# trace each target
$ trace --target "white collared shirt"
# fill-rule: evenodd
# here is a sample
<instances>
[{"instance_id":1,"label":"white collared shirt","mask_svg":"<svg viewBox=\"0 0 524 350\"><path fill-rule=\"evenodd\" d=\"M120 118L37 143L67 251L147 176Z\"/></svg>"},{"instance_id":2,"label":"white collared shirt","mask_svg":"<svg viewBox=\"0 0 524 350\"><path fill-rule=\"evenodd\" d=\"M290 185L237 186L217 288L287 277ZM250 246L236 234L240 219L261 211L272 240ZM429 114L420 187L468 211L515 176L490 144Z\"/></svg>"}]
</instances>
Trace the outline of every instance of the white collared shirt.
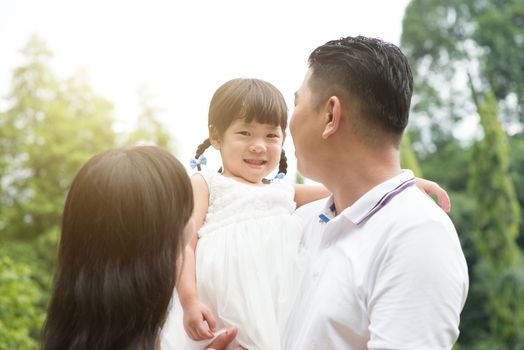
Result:
<instances>
[{"instance_id":1,"label":"white collared shirt","mask_svg":"<svg viewBox=\"0 0 524 350\"><path fill-rule=\"evenodd\" d=\"M306 271L303 284L287 326L282 347L287 350L324 349L450 349L458 337L460 314L466 299L468 288L467 265L454 227L447 215L426 195L416 188L412 171L404 171L399 175L375 187L334 218L333 199L317 201L298 210L296 214L304 219L303 249L306 256Z\"/></svg>"}]
</instances>

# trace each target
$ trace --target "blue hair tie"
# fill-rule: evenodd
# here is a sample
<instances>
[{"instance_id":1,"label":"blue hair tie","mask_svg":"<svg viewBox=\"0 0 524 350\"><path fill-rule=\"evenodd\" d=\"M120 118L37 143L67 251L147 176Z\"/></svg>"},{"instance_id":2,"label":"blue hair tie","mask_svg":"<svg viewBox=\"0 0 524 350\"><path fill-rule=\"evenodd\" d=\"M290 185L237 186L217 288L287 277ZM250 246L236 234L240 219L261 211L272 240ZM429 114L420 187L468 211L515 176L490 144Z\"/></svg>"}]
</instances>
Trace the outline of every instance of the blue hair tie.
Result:
<instances>
[{"instance_id":1,"label":"blue hair tie","mask_svg":"<svg viewBox=\"0 0 524 350\"><path fill-rule=\"evenodd\" d=\"M280 172L276 174L274 178L275 179L284 179L285 175L284 173Z\"/></svg>"},{"instance_id":2,"label":"blue hair tie","mask_svg":"<svg viewBox=\"0 0 524 350\"><path fill-rule=\"evenodd\" d=\"M190 166L192 169L197 168L200 170L200 165L205 165L207 164L207 160L204 155L201 155L198 159L192 158L190 161Z\"/></svg>"}]
</instances>

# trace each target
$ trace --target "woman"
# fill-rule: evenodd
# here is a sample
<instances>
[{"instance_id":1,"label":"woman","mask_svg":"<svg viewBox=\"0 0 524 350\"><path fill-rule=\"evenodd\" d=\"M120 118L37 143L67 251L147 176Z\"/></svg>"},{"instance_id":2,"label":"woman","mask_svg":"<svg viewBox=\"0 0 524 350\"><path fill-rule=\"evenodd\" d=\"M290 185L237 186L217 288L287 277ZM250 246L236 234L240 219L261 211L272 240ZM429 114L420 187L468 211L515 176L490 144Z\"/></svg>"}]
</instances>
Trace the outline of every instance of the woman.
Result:
<instances>
[{"instance_id":1,"label":"woman","mask_svg":"<svg viewBox=\"0 0 524 350\"><path fill-rule=\"evenodd\" d=\"M177 159L165 150L152 146L142 146L126 149L110 150L93 157L82 167L72 183L64 208L58 262L53 291L43 332L43 349L159 349L158 342L161 327L166 315L177 274L176 263L185 241L184 233L192 230L193 196L190 181L183 167ZM236 334L236 329L232 329L210 346L216 348L224 347Z\"/></svg>"}]
</instances>

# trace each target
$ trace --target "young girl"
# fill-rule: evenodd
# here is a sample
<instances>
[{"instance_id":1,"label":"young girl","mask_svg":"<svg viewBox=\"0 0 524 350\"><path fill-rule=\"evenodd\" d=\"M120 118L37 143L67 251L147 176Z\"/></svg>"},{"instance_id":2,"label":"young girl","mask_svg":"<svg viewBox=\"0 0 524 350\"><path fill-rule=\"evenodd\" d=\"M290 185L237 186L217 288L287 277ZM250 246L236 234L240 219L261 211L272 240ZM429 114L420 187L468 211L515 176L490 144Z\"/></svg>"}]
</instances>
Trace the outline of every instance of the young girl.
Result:
<instances>
[{"instance_id":1,"label":"young girl","mask_svg":"<svg viewBox=\"0 0 524 350\"><path fill-rule=\"evenodd\" d=\"M210 146L220 151L223 166L219 173L203 169L191 177L195 199L193 218L197 227L186 249L182 272L177 285L178 297L183 310L183 327L181 310L175 296L171 314L164 328L163 349L203 348L220 329L235 326L239 329L236 343L247 349L281 349L280 337L301 280L299 245L301 226L292 214L297 206L329 195L323 186L294 186L279 177L272 179L266 178L278 165L280 174L285 174L287 166L283 145L287 123L287 109L283 96L272 84L256 79L235 79L225 83L215 93L210 104L208 124L210 136L197 149L193 165L200 167L203 162L202 153ZM190 339L186 341L183 328Z\"/></svg>"}]
</instances>

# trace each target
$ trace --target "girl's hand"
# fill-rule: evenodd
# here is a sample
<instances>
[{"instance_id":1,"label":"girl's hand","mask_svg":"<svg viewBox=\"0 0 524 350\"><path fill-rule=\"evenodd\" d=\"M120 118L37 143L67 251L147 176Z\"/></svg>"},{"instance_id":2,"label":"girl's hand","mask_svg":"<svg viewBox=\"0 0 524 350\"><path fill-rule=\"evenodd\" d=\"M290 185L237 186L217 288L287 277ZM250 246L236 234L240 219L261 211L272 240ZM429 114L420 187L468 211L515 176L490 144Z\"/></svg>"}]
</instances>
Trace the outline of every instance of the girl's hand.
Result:
<instances>
[{"instance_id":1,"label":"girl's hand","mask_svg":"<svg viewBox=\"0 0 524 350\"><path fill-rule=\"evenodd\" d=\"M193 340L201 340L213 338L213 333L216 327L216 321L210 310L205 305L198 301L196 301L184 307L183 318L184 329L189 337Z\"/></svg>"},{"instance_id":2,"label":"girl's hand","mask_svg":"<svg viewBox=\"0 0 524 350\"><path fill-rule=\"evenodd\" d=\"M451 204L450 199L446 191L443 189L435 182L420 178L416 178L416 183L417 187L430 196L433 195L437 197L437 202L445 212L449 212L451 208Z\"/></svg>"}]
</instances>

